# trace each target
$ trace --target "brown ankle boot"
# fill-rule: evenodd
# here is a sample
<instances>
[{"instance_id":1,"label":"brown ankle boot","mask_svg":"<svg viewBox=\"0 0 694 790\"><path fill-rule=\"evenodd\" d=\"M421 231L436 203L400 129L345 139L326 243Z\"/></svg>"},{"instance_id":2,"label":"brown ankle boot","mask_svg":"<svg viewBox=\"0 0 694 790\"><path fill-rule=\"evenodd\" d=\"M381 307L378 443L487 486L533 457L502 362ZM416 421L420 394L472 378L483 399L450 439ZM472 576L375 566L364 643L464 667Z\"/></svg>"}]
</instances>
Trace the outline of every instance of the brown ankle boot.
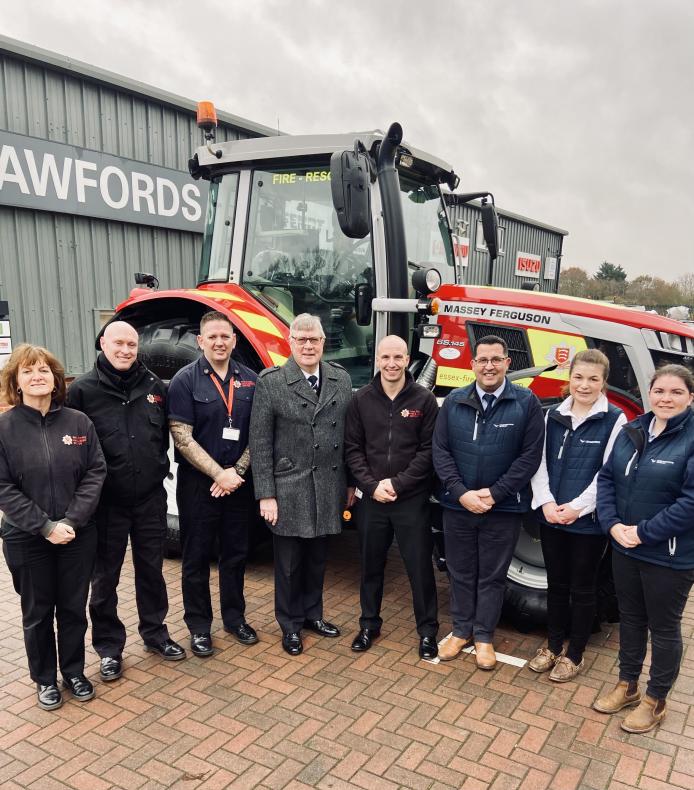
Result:
<instances>
[{"instance_id":1,"label":"brown ankle boot","mask_svg":"<svg viewBox=\"0 0 694 790\"><path fill-rule=\"evenodd\" d=\"M627 715L621 724L621 728L627 732L634 733L645 733L655 728L666 715L665 703L664 699L657 700L646 694L642 699L638 707Z\"/></svg>"},{"instance_id":2,"label":"brown ankle boot","mask_svg":"<svg viewBox=\"0 0 694 790\"><path fill-rule=\"evenodd\" d=\"M593 705L593 709L599 712L609 714L617 712L627 707L639 704L641 697L637 682L619 681L613 690L609 693L597 699Z\"/></svg>"}]
</instances>

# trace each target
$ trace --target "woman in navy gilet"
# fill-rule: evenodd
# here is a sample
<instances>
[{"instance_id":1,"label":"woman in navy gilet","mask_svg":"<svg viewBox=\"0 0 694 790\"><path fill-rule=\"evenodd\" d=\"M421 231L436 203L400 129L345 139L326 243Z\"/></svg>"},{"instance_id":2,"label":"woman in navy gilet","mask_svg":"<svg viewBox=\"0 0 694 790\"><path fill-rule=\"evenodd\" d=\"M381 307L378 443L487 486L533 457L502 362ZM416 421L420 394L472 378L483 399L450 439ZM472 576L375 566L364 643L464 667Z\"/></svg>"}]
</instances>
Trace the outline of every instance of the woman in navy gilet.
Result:
<instances>
[{"instance_id":1,"label":"woman in navy gilet","mask_svg":"<svg viewBox=\"0 0 694 790\"><path fill-rule=\"evenodd\" d=\"M611 456L598 477L598 512L602 528L611 536L613 549L613 573L620 614L619 682L614 689L594 703L594 709L603 713L613 713L627 707L638 706L626 716L620 726L628 732L644 733L652 729L665 717L666 698L678 674L682 655L681 618L694 578L694 414L691 407L694 396L694 378L688 369L679 365L666 365L655 371L648 391L651 411L628 423L616 441ZM649 630L652 650L650 672L645 696L641 696L638 683L646 653Z\"/></svg>"},{"instance_id":2,"label":"woman in navy gilet","mask_svg":"<svg viewBox=\"0 0 694 790\"><path fill-rule=\"evenodd\" d=\"M538 673L550 671L550 681L565 682L575 677L584 667L583 654L592 629L596 608L596 584L599 565L606 549L607 541L596 518L597 475L626 419L621 410L608 403L605 393L609 371L609 361L601 351L590 349L577 353L571 360L567 398L547 412L545 446L541 465L531 482L533 493L532 508L539 508L541 540L548 581L548 642L529 663L529 668Z\"/></svg>"}]
</instances>

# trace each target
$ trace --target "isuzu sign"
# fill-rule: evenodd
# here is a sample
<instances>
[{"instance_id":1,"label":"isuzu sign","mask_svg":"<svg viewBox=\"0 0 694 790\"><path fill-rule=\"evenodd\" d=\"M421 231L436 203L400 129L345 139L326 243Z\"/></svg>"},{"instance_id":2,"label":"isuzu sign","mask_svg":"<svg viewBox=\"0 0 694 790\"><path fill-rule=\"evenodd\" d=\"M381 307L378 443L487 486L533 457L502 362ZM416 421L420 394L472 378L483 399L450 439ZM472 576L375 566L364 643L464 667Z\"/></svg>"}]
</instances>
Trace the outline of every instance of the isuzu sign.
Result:
<instances>
[{"instance_id":1,"label":"isuzu sign","mask_svg":"<svg viewBox=\"0 0 694 790\"><path fill-rule=\"evenodd\" d=\"M197 184L193 183L187 173L60 143L53 142L0 130L0 204L46 211L74 214L196 232L202 232L204 223L201 193Z\"/></svg>"},{"instance_id":2,"label":"isuzu sign","mask_svg":"<svg viewBox=\"0 0 694 790\"><path fill-rule=\"evenodd\" d=\"M535 278L539 279L542 263L541 256L519 251L516 257L516 261L515 274L518 276Z\"/></svg>"}]
</instances>

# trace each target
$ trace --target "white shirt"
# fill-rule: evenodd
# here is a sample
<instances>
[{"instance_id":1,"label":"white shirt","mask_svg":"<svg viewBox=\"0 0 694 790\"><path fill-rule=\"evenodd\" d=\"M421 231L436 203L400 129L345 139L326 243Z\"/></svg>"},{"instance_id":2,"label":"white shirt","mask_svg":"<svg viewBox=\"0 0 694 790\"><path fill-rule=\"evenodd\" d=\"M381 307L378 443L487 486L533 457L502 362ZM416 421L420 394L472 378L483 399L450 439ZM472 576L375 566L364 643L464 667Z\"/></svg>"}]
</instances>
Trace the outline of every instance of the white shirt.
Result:
<instances>
[{"instance_id":1,"label":"white shirt","mask_svg":"<svg viewBox=\"0 0 694 790\"><path fill-rule=\"evenodd\" d=\"M531 480L531 484L533 495L531 506L534 509L555 501L549 487L549 478L546 459L546 440L545 438L542 460L539 468ZM608 398L602 394L584 417L576 415L572 412L573 397L569 396L560 404L557 410L560 414L571 417L573 432L591 416L608 410ZM571 508L579 511L579 517L592 513L596 509L597 486L597 472L589 485L575 498L571 502L558 504L568 504ZM608 439L603 457L603 463L607 460L619 432L627 420L625 414L620 414ZM544 420L547 425L547 413Z\"/></svg>"},{"instance_id":2,"label":"white shirt","mask_svg":"<svg viewBox=\"0 0 694 790\"><path fill-rule=\"evenodd\" d=\"M506 380L504 380L500 387L493 392L489 393L484 390L476 383L476 391L481 402L485 407L486 403L483 399L483 396L489 394L494 395L497 400L503 392L506 386Z\"/></svg>"},{"instance_id":3,"label":"white shirt","mask_svg":"<svg viewBox=\"0 0 694 790\"><path fill-rule=\"evenodd\" d=\"M302 371L310 387L312 382L308 382L309 376L314 376L317 380L315 385L316 389L320 387L320 365L314 373L310 373L301 368Z\"/></svg>"}]
</instances>

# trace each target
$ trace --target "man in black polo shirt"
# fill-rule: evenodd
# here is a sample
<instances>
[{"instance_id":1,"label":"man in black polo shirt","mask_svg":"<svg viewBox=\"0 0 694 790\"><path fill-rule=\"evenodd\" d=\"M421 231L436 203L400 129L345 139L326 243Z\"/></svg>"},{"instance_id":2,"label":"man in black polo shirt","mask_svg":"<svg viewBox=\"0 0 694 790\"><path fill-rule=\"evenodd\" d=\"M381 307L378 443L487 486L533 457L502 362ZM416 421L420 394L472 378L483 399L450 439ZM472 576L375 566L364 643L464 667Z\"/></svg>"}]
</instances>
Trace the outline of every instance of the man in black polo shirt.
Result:
<instances>
[{"instance_id":1,"label":"man in black polo shirt","mask_svg":"<svg viewBox=\"0 0 694 790\"><path fill-rule=\"evenodd\" d=\"M241 644L253 644L258 641L257 632L245 621L244 576L248 547L248 532L253 503L252 483L246 483L244 476L249 468L248 429L256 376L250 369L230 359L236 340L231 321L223 314L214 310L202 316L198 343L203 353L200 359L181 369L169 383L168 414L178 462L177 495L182 547L182 586L185 622L191 634L191 650L198 657L208 656L213 654L211 627L213 617L209 584L209 561L215 538L219 545L219 581L221 614L225 629L235 635Z\"/></svg>"}]
</instances>

